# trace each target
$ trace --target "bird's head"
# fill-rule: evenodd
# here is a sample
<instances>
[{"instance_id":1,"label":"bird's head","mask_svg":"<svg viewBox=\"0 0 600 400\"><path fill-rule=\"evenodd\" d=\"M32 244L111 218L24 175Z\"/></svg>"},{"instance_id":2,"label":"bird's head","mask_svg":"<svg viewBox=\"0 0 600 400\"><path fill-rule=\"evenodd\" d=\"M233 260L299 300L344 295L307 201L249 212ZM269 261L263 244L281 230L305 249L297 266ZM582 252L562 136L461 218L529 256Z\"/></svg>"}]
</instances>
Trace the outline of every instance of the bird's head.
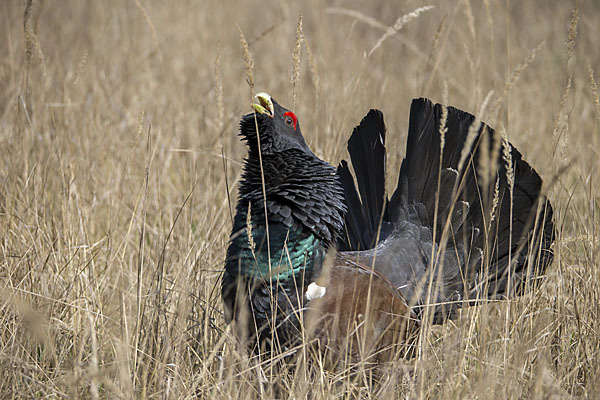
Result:
<instances>
[{"instance_id":1,"label":"bird's head","mask_svg":"<svg viewBox=\"0 0 600 400\"><path fill-rule=\"evenodd\" d=\"M293 112L282 107L267 93L260 92L255 97L257 101L253 106L255 112L244 115L240 124L240 136L247 142L251 152L258 151L257 127L259 135L262 154L271 154L291 149L297 149L312 154L303 137L298 119Z\"/></svg>"}]
</instances>

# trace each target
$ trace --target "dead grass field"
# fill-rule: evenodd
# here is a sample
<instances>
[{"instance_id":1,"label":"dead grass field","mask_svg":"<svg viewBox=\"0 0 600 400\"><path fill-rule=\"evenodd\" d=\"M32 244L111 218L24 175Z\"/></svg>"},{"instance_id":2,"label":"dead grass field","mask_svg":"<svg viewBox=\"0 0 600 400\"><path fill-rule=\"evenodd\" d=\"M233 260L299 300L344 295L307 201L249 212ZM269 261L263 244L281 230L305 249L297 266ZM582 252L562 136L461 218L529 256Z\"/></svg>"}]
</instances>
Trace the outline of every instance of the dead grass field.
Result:
<instances>
[{"instance_id":1,"label":"dead grass field","mask_svg":"<svg viewBox=\"0 0 600 400\"><path fill-rule=\"evenodd\" d=\"M582 0L579 5L563 0L371 1L240 2L218 1L4 1L0 6L0 398L250 398L279 396L285 398L535 398L600 397L600 223L599 202L600 105L596 81L600 80L600 2ZM554 261L540 290L518 299L464 310L460 319L428 330L418 357L389 367L384 383L370 388L364 375L324 370L317 365L276 372L263 363L267 382L260 379L257 365L235 349L233 335L223 322L219 284L231 222L231 211L244 150L236 135L239 117L250 110L251 94L240 49L238 25L253 55L255 91L267 91L283 104L291 106L294 92L291 82L298 15L303 14L303 33L295 107L306 139L316 154L334 164L346 154L345 143L352 129L371 107L383 109L388 127L389 183L395 182L404 149L411 98L425 96L478 114L493 127L506 130L509 138L544 178L558 227ZM402 16L428 4L436 5L393 32L376 48L386 29Z\"/></svg>"}]
</instances>

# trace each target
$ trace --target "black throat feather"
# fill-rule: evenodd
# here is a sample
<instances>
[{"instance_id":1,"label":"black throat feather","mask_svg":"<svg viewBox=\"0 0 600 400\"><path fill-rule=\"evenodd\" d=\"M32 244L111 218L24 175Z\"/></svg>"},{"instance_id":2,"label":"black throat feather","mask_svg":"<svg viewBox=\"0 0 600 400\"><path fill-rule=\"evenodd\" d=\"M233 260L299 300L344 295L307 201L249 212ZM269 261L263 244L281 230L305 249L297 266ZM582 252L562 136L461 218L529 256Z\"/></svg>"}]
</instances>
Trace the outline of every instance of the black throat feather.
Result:
<instances>
[{"instance_id":1,"label":"black throat feather","mask_svg":"<svg viewBox=\"0 0 600 400\"><path fill-rule=\"evenodd\" d=\"M262 155L265 186L267 215L269 223L281 223L290 229L295 224L301 225L302 229L312 233L327 246L334 242L342 229L346 207L343 190L333 167L315 156L296 149L290 149L283 152ZM257 158L251 156L246 159L239 194L239 202L245 208L250 203L253 222L260 224L265 221L260 162Z\"/></svg>"}]
</instances>

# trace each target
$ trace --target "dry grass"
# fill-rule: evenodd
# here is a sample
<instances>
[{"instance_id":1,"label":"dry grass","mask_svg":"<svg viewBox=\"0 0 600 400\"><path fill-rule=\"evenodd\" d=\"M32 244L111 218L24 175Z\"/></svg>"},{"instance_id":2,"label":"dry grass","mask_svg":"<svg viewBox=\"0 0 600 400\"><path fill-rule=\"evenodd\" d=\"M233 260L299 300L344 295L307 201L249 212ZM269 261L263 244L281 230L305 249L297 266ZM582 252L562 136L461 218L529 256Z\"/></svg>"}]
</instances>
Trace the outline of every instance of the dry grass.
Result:
<instances>
[{"instance_id":1,"label":"dry grass","mask_svg":"<svg viewBox=\"0 0 600 400\"><path fill-rule=\"evenodd\" d=\"M585 0L573 14L573 4L563 1L388 2L376 5L370 2L323 3L315 0L301 3L228 2L136 2L2 2L0 51L0 398L255 398L261 396L332 398L522 398L600 397L600 333L599 188L600 111L596 81L600 65L599 3ZM489 99L491 111L479 117L505 133L544 178L554 207L558 231L554 262L543 285L525 298L466 309L459 320L426 331L417 357L387 369L381 385L369 388L367 373L323 369L317 362L279 373L237 351L230 328L224 325L219 294L219 280L231 225L231 206L245 149L235 136L240 115L250 110L246 68L251 61L256 91L267 91L284 104L294 104L305 136L316 154L334 163L345 156L345 140L370 107L384 110L388 127L390 183L395 182L404 147L410 99L423 95L474 112ZM253 57L244 62L238 42L243 31ZM404 16L428 4L436 6L408 21ZM305 37L303 53L297 30Z\"/></svg>"}]
</instances>

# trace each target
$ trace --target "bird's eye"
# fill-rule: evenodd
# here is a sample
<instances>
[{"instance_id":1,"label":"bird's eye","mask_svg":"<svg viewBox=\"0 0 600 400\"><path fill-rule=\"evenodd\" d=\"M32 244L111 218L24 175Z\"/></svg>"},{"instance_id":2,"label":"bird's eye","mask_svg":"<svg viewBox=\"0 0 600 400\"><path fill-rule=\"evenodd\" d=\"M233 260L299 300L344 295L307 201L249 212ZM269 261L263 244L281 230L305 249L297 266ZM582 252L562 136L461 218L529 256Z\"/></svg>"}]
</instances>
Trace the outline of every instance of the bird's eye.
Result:
<instances>
[{"instance_id":1,"label":"bird's eye","mask_svg":"<svg viewBox=\"0 0 600 400\"><path fill-rule=\"evenodd\" d=\"M296 115L292 112L289 111L283 114L285 124L291 127L293 127L294 130L296 130L297 124L297 119Z\"/></svg>"}]
</instances>

